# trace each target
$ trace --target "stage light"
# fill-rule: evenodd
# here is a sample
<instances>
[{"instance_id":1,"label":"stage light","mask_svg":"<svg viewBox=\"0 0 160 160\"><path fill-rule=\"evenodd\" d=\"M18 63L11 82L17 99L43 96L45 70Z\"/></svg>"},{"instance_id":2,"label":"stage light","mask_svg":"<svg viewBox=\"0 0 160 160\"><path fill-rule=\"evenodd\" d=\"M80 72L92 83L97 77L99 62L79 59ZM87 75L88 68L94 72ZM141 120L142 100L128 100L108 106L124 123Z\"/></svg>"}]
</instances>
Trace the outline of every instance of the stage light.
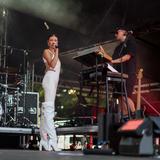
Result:
<instances>
[{"instance_id":1,"label":"stage light","mask_svg":"<svg viewBox=\"0 0 160 160\"><path fill-rule=\"evenodd\" d=\"M59 93L56 94L57 97L61 97L61 94Z\"/></svg>"},{"instance_id":2,"label":"stage light","mask_svg":"<svg viewBox=\"0 0 160 160\"><path fill-rule=\"evenodd\" d=\"M67 89L65 89L61 90L65 93L67 92Z\"/></svg>"},{"instance_id":3,"label":"stage light","mask_svg":"<svg viewBox=\"0 0 160 160\"><path fill-rule=\"evenodd\" d=\"M7 16L6 15L6 10L4 8L2 12L3 17Z\"/></svg>"},{"instance_id":4,"label":"stage light","mask_svg":"<svg viewBox=\"0 0 160 160\"><path fill-rule=\"evenodd\" d=\"M64 106L59 107L62 109L64 109Z\"/></svg>"},{"instance_id":5,"label":"stage light","mask_svg":"<svg viewBox=\"0 0 160 160\"><path fill-rule=\"evenodd\" d=\"M69 95L72 95L76 93L76 90L74 89L69 89L68 92Z\"/></svg>"}]
</instances>

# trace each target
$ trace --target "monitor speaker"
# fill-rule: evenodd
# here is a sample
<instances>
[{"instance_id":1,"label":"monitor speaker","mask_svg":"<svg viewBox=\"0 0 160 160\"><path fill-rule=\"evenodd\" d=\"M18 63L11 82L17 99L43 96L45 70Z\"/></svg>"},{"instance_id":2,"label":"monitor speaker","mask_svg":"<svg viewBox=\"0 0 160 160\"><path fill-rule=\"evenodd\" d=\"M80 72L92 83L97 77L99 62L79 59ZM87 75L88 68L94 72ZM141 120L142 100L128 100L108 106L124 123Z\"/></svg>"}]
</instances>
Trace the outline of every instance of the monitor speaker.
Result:
<instances>
[{"instance_id":1,"label":"monitor speaker","mask_svg":"<svg viewBox=\"0 0 160 160\"><path fill-rule=\"evenodd\" d=\"M151 119L147 118L146 119L142 119L130 120L123 125L123 126L118 129L118 131L121 136L121 138L119 148L119 153L122 155L131 155L136 156L149 155L153 155L154 151L153 142L153 123Z\"/></svg>"}]
</instances>

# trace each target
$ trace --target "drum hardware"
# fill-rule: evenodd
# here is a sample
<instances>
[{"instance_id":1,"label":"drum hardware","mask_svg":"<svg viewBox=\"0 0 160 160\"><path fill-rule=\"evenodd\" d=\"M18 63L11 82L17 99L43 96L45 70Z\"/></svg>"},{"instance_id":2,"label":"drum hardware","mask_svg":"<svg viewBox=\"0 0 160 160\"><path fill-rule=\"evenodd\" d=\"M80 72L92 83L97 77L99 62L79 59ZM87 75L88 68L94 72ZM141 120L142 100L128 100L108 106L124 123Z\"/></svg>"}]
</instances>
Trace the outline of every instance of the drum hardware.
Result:
<instances>
[{"instance_id":1,"label":"drum hardware","mask_svg":"<svg viewBox=\"0 0 160 160\"><path fill-rule=\"evenodd\" d=\"M2 105L0 102L0 121L2 121L3 110Z\"/></svg>"},{"instance_id":2,"label":"drum hardware","mask_svg":"<svg viewBox=\"0 0 160 160\"><path fill-rule=\"evenodd\" d=\"M0 121L2 126L11 126L16 125L17 121L17 112L19 96L20 92L19 94L19 89L18 87L14 87L14 85L10 86L12 85L8 84L8 75L10 74L6 73L0 73L0 75L5 75L5 79L4 77L2 82L1 80L2 83L0 83L0 87L2 91L1 93L1 97L0 101L1 99L0 114ZM11 74L15 76L17 74Z\"/></svg>"},{"instance_id":3,"label":"drum hardware","mask_svg":"<svg viewBox=\"0 0 160 160\"><path fill-rule=\"evenodd\" d=\"M33 126L33 122L30 121L29 118L25 117L24 111L24 107L22 105L22 110L20 114L19 107L20 96L23 96L24 98L25 93L21 92L21 90L18 86L17 88L13 87L9 87L8 85L4 84L0 84L0 88L1 86L5 91L0 94L1 99L0 100L2 103L2 108L1 107L0 110L2 109L2 113L0 116L0 123L2 126L9 127L24 127Z\"/></svg>"},{"instance_id":4,"label":"drum hardware","mask_svg":"<svg viewBox=\"0 0 160 160\"><path fill-rule=\"evenodd\" d=\"M23 56L23 60L19 67L13 68L15 67L6 67L7 65L5 64L9 64L9 61L3 65L3 68L0 68L0 102L2 102L2 108L3 112L1 120L3 122L3 126L6 126L11 124L12 123L16 123L16 125L19 123L24 123L19 120L19 114L17 118L18 107L19 109L19 102L22 91L24 93L23 106L22 105L23 110L22 117L23 121L27 121L24 116L25 116L25 108L26 104L25 95L27 91L27 86L28 78L27 74L29 63L27 55L31 52L31 50L21 49L6 45L0 45L0 48L2 48L6 50L10 50L4 55L6 59L9 55L13 55L15 51ZM28 121L27 123L31 123L30 124L32 123Z\"/></svg>"},{"instance_id":5,"label":"drum hardware","mask_svg":"<svg viewBox=\"0 0 160 160\"><path fill-rule=\"evenodd\" d=\"M6 103L3 104L3 101L2 104L3 105L4 105L4 124L4 125L8 124L6 123L7 119L7 104ZM7 88L6 86L4 89L4 102L5 102L6 102L6 96L8 92ZM8 82L8 72L6 72L5 77L5 84L7 87Z\"/></svg>"}]
</instances>

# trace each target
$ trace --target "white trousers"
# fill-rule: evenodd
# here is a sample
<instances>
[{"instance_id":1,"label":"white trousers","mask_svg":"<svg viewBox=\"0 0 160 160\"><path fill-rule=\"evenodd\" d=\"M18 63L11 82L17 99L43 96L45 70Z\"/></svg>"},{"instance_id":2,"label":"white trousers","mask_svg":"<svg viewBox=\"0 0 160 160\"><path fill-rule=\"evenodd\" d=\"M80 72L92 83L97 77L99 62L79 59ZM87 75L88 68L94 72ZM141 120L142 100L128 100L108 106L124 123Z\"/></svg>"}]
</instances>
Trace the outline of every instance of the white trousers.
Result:
<instances>
[{"instance_id":1,"label":"white trousers","mask_svg":"<svg viewBox=\"0 0 160 160\"><path fill-rule=\"evenodd\" d=\"M55 100L57 88L58 83L59 79L59 71L47 71L43 79L42 85L44 90L45 98L45 102L42 103L41 114L40 132L41 139L42 139L47 142L49 141L53 141L56 146L57 142L57 137L53 119L55 115Z\"/></svg>"}]
</instances>

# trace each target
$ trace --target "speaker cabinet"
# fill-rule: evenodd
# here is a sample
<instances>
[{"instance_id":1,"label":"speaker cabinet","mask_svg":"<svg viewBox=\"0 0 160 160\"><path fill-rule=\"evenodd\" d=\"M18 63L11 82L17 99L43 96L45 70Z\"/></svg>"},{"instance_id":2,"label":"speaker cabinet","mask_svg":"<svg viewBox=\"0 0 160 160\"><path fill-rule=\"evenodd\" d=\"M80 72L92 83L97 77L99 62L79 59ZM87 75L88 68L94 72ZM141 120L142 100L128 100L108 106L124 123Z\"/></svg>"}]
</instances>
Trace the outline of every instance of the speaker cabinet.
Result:
<instances>
[{"instance_id":1,"label":"speaker cabinet","mask_svg":"<svg viewBox=\"0 0 160 160\"><path fill-rule=\"evenodd\" d=\"M148 155L153 155L154 151L153 142L153 124L151 120L146 118L146 119L131 120L127 122L119 129L119 133L120 133L122 137L121 138L119 148L119 153L123 155L131 155L135 156Z\"/></svg>"},{"instance_id":2,"label":"speaker cabinet","mask_svg":"<svg viewBox=\"0 0 160 160\"><path fill-rule=\"evenodd\" d=\"M37 126L38 122L39 114L39 93L37 92L28 92L20 94L19 99L19 104L17 109L17 113L18 117L22 117L19 119L23 119L23 122L25 119L25 122L31 125L32 126Z\"/></svg>"}]
</instances>

